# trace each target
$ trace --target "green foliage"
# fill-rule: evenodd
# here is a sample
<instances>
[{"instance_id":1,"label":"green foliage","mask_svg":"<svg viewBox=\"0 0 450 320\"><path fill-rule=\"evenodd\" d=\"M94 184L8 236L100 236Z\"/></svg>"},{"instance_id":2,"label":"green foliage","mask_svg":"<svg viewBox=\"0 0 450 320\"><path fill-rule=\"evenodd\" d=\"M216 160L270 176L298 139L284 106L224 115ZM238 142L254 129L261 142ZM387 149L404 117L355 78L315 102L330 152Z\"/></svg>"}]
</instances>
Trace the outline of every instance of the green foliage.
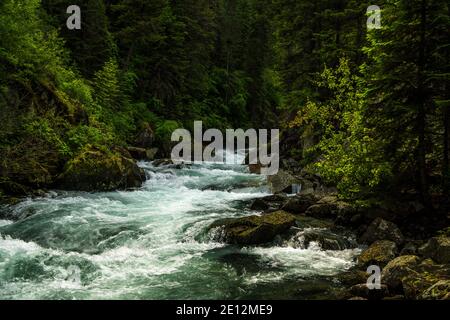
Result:
<instances>
[{"instance_id":1,"label":"green foliage","mask_svg":"<svg viewBox=\"0 0 450 320\"><path fill-rule=\"evenodd\" d=\"M30 118L24 121L24 133L30 137L39 138L47 143L54 149L59 151L62 156L68 156L72 154L70 149L62 138L59 132L55 131L55 122L60 122L64 125L63 120L52 117L44 118L31 116Z\"/></svg>"},{"instance_id":2,"label":"green foliage","mask_svg":"<svg viewBox=\"0 0 450 320\"><path fill-rule=\"evenodd\" d=\"M158 124L158 125L156 129L156 137L162 141L170 141L171 139L172 133L177 129L182 128L182 127L179 122L178 122L174 120L165 120Z\"/></svg>"},{"instance_id":3,"label":"green foliage","mask_svg":"<svg viewBox=\"0 0 450 320\"><path fill-rule=\"evenodd\" d=\"M67 141L73 153L74 154L88 145L99 146L105 146L110 145L114 142L114 138L111 132L107 130L91 126L81 125L71 129L67 133Z\"/></svg>"},{"instance_id":4,"label":"green foliage","mask_svg":"<svg viewBox=\"0 0 450 320\"><path fill-rule=\"evenodd\" d=\"M363 114L367 105L361 92L363 85L362 80L353 74L346 59L341 59L340 64L336 69L325 68L317 83L318 87L329 90L330 99L324 103L308 102L305 108L301 109L291 126L303 126L311 130L305 130L305 134L313 133L320 135L319 142L307 151L318 155L318 161L312 164L322 176L330 182L337 185L342 195L348 197L375 190L391 176L391 168L389 162L383 159L382 146L374 137L373 131L366 126Z\"/></svg>"}]
</instances>

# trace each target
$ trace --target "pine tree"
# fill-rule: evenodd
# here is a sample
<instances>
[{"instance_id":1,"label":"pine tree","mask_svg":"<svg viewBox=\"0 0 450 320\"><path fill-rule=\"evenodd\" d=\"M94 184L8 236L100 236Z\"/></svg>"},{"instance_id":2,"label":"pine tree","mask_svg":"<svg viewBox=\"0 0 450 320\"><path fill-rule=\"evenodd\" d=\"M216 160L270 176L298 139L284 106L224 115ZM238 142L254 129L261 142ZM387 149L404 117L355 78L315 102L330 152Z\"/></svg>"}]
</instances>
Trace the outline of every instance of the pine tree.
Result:
<instances>
[{"instance_id":1,"label":"pine tree","mask_svg":"<svg viewBox=\"0 0 450 320\"><path fill-rule=\"evenodd\" d=\"M371 106L367 111L367 117L385 144L386 155L393 163L397 173L415 172L416 186L424 203L431 208L431 202L429 188L429 177L430 171L427 163L429 156L433 151L433 146L430 142L429 127L429 116L435 111L434 97L436 90L431 76L434 66L432 53L442 45L448 45L448 41L436 36L431 23L444 8L442 3L437 6L428 0L391 0L386 2L383 12L383 28L369 33L370 46L366 49L371 60L366 70L369 81L368 95L371 99Z\"/></svg>"}]
</instances>

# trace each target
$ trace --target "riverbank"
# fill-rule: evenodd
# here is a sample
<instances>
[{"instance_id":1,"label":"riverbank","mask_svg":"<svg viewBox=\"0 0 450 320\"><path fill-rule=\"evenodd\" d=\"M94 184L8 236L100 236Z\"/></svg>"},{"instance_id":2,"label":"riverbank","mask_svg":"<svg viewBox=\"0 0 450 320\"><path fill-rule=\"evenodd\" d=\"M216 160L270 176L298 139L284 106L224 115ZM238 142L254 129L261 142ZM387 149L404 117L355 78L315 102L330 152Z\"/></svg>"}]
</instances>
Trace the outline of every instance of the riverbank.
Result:
<instances>
[{"instance_id":1,"label":"riverbank","mask_svg":"<svg viewBox=\"0 0 450 320\"><path fill-rule=\"evenodd\" d=\"M263 210L263 217L283 213L292 216L299 224L304 219L310 218L329 222L328 229L342 227L352 231L356 236L356 243L363 249L356 259L356 265L350 270L336 276L337 280L348 287L336 294L341 299L363 300L396 299L450 299L450 242L449 213L442 210L438 202L433 211L428 210L413 198L404 200L394 199L385 200L347 201L341 200L331 187L322 185L319 177L296 170L286 170L269 179L272 190L277 191L276 195L258 199L253 202L251 208ZM366 283L370 275L367 271L369 266L377 266L381 272L381 287L377 290L369 290ZM339 249L339 243L335 238L322 234L311 237L321 248L334 250ZM285 194L292 190L292 185L301 186L302 191L291 198ZM249 225L252 221L245 223L240 220L240 225ZM253 229L246 227L247 236Z\"/></svg>"}]
</instances>

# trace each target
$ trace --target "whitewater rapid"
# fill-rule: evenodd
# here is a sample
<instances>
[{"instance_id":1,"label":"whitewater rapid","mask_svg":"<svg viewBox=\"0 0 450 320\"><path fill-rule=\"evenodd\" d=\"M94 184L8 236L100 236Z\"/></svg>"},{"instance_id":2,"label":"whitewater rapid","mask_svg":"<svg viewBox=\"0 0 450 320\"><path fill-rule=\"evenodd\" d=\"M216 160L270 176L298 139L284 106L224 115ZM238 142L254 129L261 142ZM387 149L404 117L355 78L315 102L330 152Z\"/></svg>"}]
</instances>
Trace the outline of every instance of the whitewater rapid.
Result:
<instances>
[{"instance_id":1,"label":"whitewater rapid","mask_svg":"<svg viewBox=\"0 0 450 320\"><path fill-rule=\"evenodd\" d=\"M307 293L331 285L321 278L333 275L351 267L358 250L325 251L314 245L304 248L283 243L259 247L239 248L214 241L206 232L209 225L217 219L257 214L249 209L252 199L269 195L264 176L250 174L245 166L209 164L180 167L170 166L157 167L145 162L139 164L146 172L148 180L141 189L108 193L52 192L45 197L26 200L14 206L3 208L10 216L27 217L16 222L0 219L0 299L225 299L264 298L272 299L293 297L310 298Z\"/></svg>"}]
</instances>

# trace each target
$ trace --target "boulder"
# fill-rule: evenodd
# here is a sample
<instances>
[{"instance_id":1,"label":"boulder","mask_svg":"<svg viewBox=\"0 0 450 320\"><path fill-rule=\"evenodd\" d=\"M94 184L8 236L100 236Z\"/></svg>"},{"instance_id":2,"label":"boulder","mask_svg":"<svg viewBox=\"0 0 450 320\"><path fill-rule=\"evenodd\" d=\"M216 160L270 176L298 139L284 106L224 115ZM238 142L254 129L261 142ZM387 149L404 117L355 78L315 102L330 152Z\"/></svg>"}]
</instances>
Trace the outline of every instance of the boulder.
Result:
<instances>
[{"instance_id":1,"label":"boulder","mask_svg":"<svg viewBox=\"0 0 450 320\"><path fill-rule=\"evenodd\" d=\"M145 180L145 173L133 160L116 153L110 153L91 146L89 146L84 149L73 159L67 163L62 174L58 177L57 186L62 189L66 190L83 191L111 191L121 189L135 188L140 187Z\"/></svg>"},{"instance_id":2,"label":"boulder","mask_svg":"<svg viewBox=\"0 0 450 320\"><path fill-rule=\"evenodd\" d=\"M250 173L255 174L261 174L262 165L260 164L250 164L248 165Z\"/></svg>"},{"instance_id":3,"label":"boulder","mask_svg":"<svg viewBox=\"0 0 450 320\"><path fill-rule=\"evenodd\" d=\"M252 216L234 219L228 219L217 221L210 226L210 229L223 228L223 232L221 234L222 239L219 240L232 244L245 245L255 245L267 243L273 241L276 236L288 231L291 227L295 225L295 217L292 215L283 211L279 211L261 216Z\"/></svg>"},{"instance_id":4,"label":"boulder","mask_svg":"<svg viewBox=\"0 0 450 320\"><path fill-rule=\"evenodd\" d=\"M268 178L268 182L272 192L274 193L278 193L289 192L289 191L292 187L292 185L299 185L301 184L300 180L288 172L284 170L279 170L279 172L275 175L269 176Z\"/></svg>"},{"instance_id":5,"label":"boulder","mask_svg":"<svg viewBox=\"0 0 450 320\"><path fill-rule=\"evenodd\" d=\"M419 253L419 248L423 245L423 241L419 240L415 240L406 243L400 253L401 256L410 255L418 255Z\"/></svg>"},{"instance_id":6,"label":"boulder","mask_svg":"<svg viewBox=\"0 0 450 320\"><path fill-rule=\"evenodd\" d=\"M311 206L306 210L305 215L320 219L326 219L335 218L334 212L335 214L335 208L333 205L325 204L316 204Z\"/></svg>"},{"instance_id":7,"label":"boulder","mask_svg":"<svg viewBox=\"0 0 450 320\"><path fill-rule=\"evenodd\" d=\"M275 211L279 210L288 199L289 198L284 195L280 194L275 194L277 195L272 195L261 198L255 199L252 204L251 206L251 210L264 211Z\"/></svg>"},{"instance_id":8,"label":"boulder","mask_svg":"<svg viewBox=\"0 0 450 320\"><path fill-rule=\"evenodd\" d=\"M388 286L392 291L400 291L402 287L402 280L406 277L417 272L413 270L420 262L419 257L412 255L398 257L388 263L382 272L382 282Z\"/></svg>"},{"instance_id":9,"label":"boulder","mask_svg":"<svg viewBox=\"0 0 450 320\"><path fill-rule=\"evenodd\" d=\"M352 286L349 290L350 294L354 296L361 297L370 300L380 300L384 298L385 296L389 295L389 291L387 287L388 286L383 285L382 284L381 289L372 289L372 290L368 288L367 284L363 283L364 284L359 284Z\"/></svg>"},{"instance_id":10,"label":"boulder","mask_svg":"<svg viewBox=\"0 0 450 320\"><path fill-rule=\"evenodd\" d=\"M144 148L132 147L128 147L127 150L132 157L133 158L137 160L145 160L146 158L146 149Z\"/></svg>"},{"instance_id":11,"label":"boulder","mask_svg":"<svg viewBox=\"0 0 450 320\"><path fill-rule=\"evenodd\" d=\"M416 266L412 266L411 269L414 270L401 279L404 294L407 299L415 300L418 299L423 299L423 296L427 290L440 281L444 280L448 280L450 273L450 265L441 265L434 263L434 261L430 259L426 259Z\"/></svg>"},{"instance_id":12,"label":"boulder","mask_svg":"<svg viewBox=\"0 0 450 320\"><path fill-rule=\"evenodd\" d=\"M404 242L404 238L402 233L398 227L393 223L389 221L379 218L377 218L371 223L364 234L359 239L360 243L370 244L376 241L383 240L388 240L394 242L398 245L402 244Z\"/></svg>"},{"instance_id":13,"label":"boulder","mask_svg":"<svg viewBox=\"0 0 450 320\"><path fill-rule=\"evenodd\" d=\"M428 300L450 300L450 280L441 280L436 283L430 287L421 295L421 299Z\"/></svg>"},{"instance_id":14,"label":"boulder","mask_svg":"<svg viewBox=\"0 0 450 320\"><path fill-rule=\"evenodd\" d=\"M356 285L362 283L366 282L369 276L366 272L357 269L353 269L353 270L346 271L336 276L336 279L342 284L347 287Z\"/></svg>"},{"instance_id":15,"label":"boulder","mask_svg":"<svg viewBox=\"0 0 450 320\"><path fill-rule=\"evenodd\" d=\"M391 241L383 240L385 241L378 241L372 244L369 248L362 252L358 259L358 265L361 267L366 268L371 265L376 265L382 268L387 265L389 261L393 260L397 254L397 247L395 243Z\"/></svg>"},{"instance_id":16,"label":"boulder","mask_svg":"<svg viewBox=\"0 0 450 320\"><path fill-rule=\"evenodd\" d=\"M152 164L156 167L166 166L173 165L173 161L170 159L159 159L152 162Z\"/></svg>"},{"instance_id":17,"label":"boulder","mask_svg":"<svg viewBox=\"0 0 450 320\"><path fill-rule=\"evenodd\" d=\"M450 237L443 235L436 237L432 238L423 246L419 250L420 254L428 258L430 258L439 263L446 264L450 264Z\"/></svg>"},{"instance_id":18,"label":"boulder","mask_svg":"<svg viewBox=\"0 0 450 320\"><path fill-rule=\"evenodd\" d=\"M282 210L295 214L298 214L305 213L308 208L315 204L318 200L315 196L310 194L311 195L298 195L292 198L288 198L290 199L282 206Z\"/></svg>"},{"instance_id":19,"label":"boulder","mask_svg":"<svg viewBox=\"0 0 450 320\"><path fill-rule=\"evenodd\" d=\"M260 211L264 211L270 208L270 207L269 203L268 203L262 199L258 198L259 199L255 199L251 205L250 209L253 210Z\"/></svg>"},{"instance_id":20,"label":"boulder","mask_svg":"<svg viewBox=\"0 0 450 320\"><path fill-rule=\"evenodd\" d=\"M343 236L337 235L328 230L324 229L307 229L300 233L300 236L303 237L303 243L305 247L308 247L311 242L315 242L324 250L334 250L338 251L356 247L355 244Z\"/></svg>"},{"instance_id":21,"label":"boulder","mask_svg":"<svg viewBox=\"0 0 450 320\"><path fill-rule=\"evenodd\" d=\"M135 141L135 146L146 149L150 149L152 148L155 141L155 135L153 130L149 124L145 123L140 131L137 135Z\"/></svg>"}]
</instances>

